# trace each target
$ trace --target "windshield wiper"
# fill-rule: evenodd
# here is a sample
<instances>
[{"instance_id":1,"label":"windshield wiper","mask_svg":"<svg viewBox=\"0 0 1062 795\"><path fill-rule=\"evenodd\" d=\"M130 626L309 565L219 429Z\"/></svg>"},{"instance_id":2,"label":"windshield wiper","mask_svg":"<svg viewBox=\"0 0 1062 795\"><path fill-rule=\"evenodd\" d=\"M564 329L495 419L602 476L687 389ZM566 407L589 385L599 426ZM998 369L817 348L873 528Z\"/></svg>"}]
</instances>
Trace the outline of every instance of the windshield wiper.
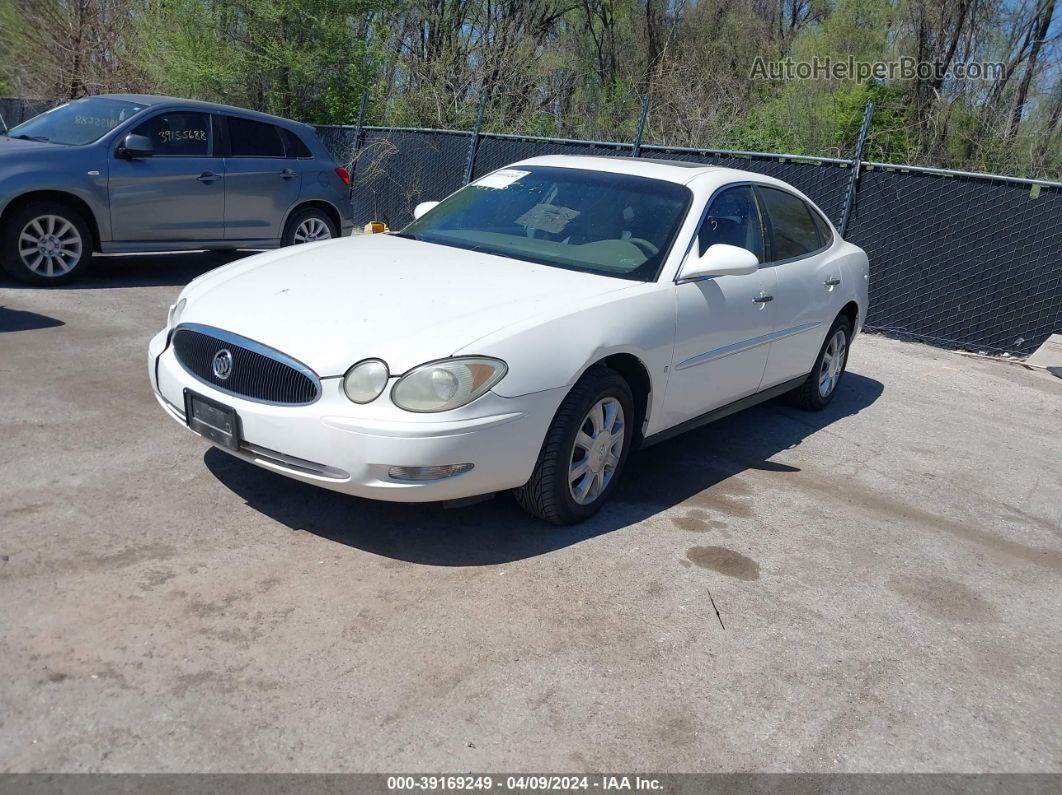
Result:
<instances>
[{"instance_id":1,"label":"windshield wiper","mask_svg":"<svg viewBox=\"0 0 1062 795\"><path fill-rule=\"evenodd\" d=\"M48 142L49 138L45 136L34 136L23 134L16 135L10 136L12 139L29 140L40 142Z\"/></svg>"},{"instance_id":2,"label":"windshield wiper","mask_svg":"<svg viewBox=\"0 0 1062 795\"><path fill-rule=\"evenodd\" d=\"M412 240L421 240L415 235L403 232L392 232L390 236L397 237Z\"/></svg>"}]
</instances>

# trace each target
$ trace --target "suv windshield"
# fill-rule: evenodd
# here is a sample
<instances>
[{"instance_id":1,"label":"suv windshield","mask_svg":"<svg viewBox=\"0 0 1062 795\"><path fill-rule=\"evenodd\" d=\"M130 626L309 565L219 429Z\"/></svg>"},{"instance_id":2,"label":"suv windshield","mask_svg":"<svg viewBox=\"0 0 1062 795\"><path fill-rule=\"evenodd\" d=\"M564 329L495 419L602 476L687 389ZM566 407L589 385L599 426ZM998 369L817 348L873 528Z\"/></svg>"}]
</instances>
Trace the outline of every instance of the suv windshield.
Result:
<instances>
[{"instance_id":1,"label":"suv windshield","mask_svg":"<svg viewBox=\"0 0 1062 795\"><path fill-rule=\"evenodd\" d=\"M59 106L17 126L9 131L9 137L51 142L66 145L81 145L91 143L145 107L128 101L97 97L92 97Z\"/></svg>"},{"instance_id":2,"label":"suv windshield","mask_svg":"<svg viewBox=\"0 0 1062 795\"><path fill-rule=\"evenodd\" d=\"M634 280L655 280L692 198L689 190L682 185L661 180L597 171L558 167L522 166L499 170L468 185L398 233L403 237L521 259L541 264Z\"/></svg>"}]
</instances>

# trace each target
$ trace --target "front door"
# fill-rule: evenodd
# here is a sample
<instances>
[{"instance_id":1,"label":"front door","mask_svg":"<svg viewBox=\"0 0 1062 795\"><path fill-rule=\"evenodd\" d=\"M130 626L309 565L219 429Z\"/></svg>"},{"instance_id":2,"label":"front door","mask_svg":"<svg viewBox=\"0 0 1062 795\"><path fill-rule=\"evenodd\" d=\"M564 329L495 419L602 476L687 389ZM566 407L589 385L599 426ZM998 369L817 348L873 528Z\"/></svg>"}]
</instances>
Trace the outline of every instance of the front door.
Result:
<instances>
[{"instance_id":1,"label":"front door","mask_svg":"<svg viewBox=\"0 0 1062 795\"><path fill-rule=\"evenodd\" d=\"M287 158L284 139L279 128L271 124L235 116L226 116L230 153L225 157L226 173L225 237L229 240L272 241L281 238L283 223L288 210L298 199L301 188L300 160Z\"/></svg>"},{"instance_id":2,"label":"front door","mask_svg":"<svg viewBox=\"0 0 1062 795\"><path fill-rule=\"evenodd\" d=\"M761 185L756 188L765 217L772 271L777 273L775 325L763 382L764 389L807 374L811 371L827 332L843 305L840 287L841 271L830 252L833 234L825 220L799 197L786 191Z\"/></svg>"},{"instance_id":3,"label":"front door","mask_svg":"<svg viewBox=\"0 0 1062 795\"><path fill-rule=\"evenodd\" d=\"M210 114L200 112L175 111L159 113L128 132L146 137L153 143L154 153L151 157L128 159L112 153L108 175L112 236L115 242L178 242L219 240L223 238L225 194L223 160L214 156L214 143Z\"/></svg>"},{"instance_id":4,"label":"front door","mask_svg":"<svg viewBox=\"0 0 1062 795\"><path fill-rule=\"evenodd\" d=\"M665 423L670 426L690 419L756 392L760 385L767 360L770 334L774 325L774 304L775 274L772 268L761 268L752 275L714 277L676 285L676 335L675 352L665 400ZM711 244L724 243L749 249L763 261L763 232L757 207L750 186L729 187L713 199L691 255L704 252Z\"/></svg>"}]
</instances>

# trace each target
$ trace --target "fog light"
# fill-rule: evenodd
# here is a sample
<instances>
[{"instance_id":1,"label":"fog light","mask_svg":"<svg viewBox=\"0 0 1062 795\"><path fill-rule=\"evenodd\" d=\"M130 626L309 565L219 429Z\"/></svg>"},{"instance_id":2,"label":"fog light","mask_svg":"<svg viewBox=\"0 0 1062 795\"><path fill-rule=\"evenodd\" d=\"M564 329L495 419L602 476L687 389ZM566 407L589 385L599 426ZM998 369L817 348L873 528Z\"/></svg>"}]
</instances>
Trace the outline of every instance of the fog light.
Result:
<instances>
[{"instance_id":1,"label":"fog light","mask_svg":"<svg viewBox=\"0 0 1062 795\"><path fill-rule=\"evenodd\" d=\"M475 466L471 463L421 467L399 466L393 466L389 468L388 473L390 478L398 480L417 481L433 481L455 476L471 470Z\"/></svg>"}]
</instances>

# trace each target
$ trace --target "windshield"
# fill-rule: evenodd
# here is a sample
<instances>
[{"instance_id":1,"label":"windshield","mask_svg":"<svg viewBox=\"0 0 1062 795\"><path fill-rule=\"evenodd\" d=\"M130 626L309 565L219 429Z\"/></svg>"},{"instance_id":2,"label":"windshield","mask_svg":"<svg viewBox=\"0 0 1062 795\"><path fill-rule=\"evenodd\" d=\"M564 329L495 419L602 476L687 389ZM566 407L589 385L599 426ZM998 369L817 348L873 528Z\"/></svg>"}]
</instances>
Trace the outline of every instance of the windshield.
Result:
<instances>
[{"instance_id":1,"label":"windshield","mask_svg":"<svg viewBox=\"0 0 1062 795\"><path fill-rule=\"evenodd\" d=\"M558 267L647 282L656 278L690 202L691 194L685 186L665 181L599 171L539 166L523 166L499 170L470 184L406 227L399 235Z\"/></svg>"},{"instance_id":2,"label":"windshield","mask_svg":"<svg viewBox=\"0 0 1062 795\"><path fill-rule=\"evenodd\" d=\"M10 137L69 145L81 145L91 143L145 107L131 102L101 97L92 97L62 105L35 117L9 131Z\"/></svg>"}]
</instances>

